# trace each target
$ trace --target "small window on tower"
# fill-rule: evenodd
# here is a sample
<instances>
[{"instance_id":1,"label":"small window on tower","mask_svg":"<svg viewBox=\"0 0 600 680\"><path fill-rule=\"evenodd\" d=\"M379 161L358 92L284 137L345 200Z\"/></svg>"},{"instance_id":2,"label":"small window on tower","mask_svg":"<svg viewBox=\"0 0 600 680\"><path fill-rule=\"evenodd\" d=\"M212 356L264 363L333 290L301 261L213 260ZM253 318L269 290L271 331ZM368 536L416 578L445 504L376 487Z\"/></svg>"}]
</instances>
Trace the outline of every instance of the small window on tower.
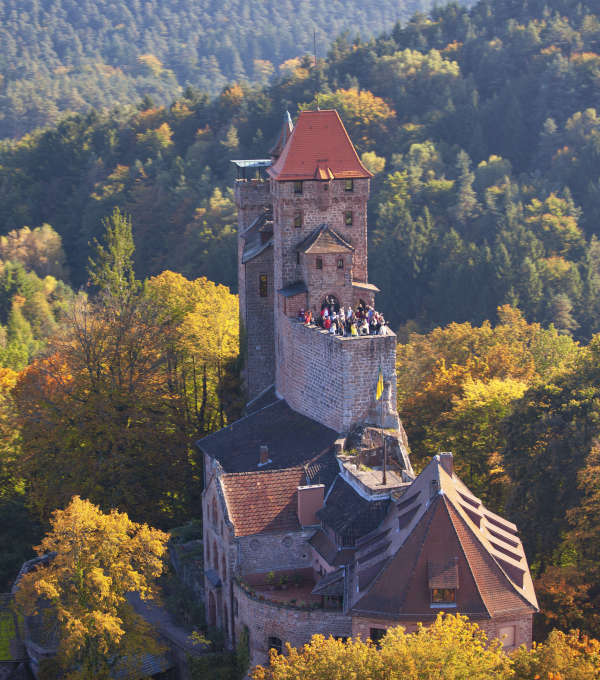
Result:
<instances>
[{"instance_id":1,"label":"small window on tower","mask_svg":"<svg viewBox=\"0 0 600 680\"><path fill-rule=\"evenodd\" d=\"M350 227L353 223L353 212L350 210L346 211L345 212L345 225Z\"/></svg>"},{"instance_id":2,"label":"small window on tower","mask_svg":"<svg viewBox=\"0 0 600 680\"><path fill-rule=\"evenodd\" d=\"M343 258L339 258L337 261L337 268L340 269L344 269L344 262Z\"/></svg>"},{"instance_id":3,"label":"small window on tower","mask_svg":"<svg viewBox=\"0 0 600 680\"><path fill-rule=\"evenodd\" d=\"M353 186L353 179L346 179L345 182L345 191L348 192L352 192L354 187Z\"/></svg>"},{"instance_id":4,"label":"small window on tower","mask_svg":"<svg viewBox=\"0 0 600 680\"><path fill-rule=\"evenodd\" d=\"M260 274L259 279L259 291L260 297L268 297L268 279L267 274Z\"/></svg>"},{"instance_id":5,"label":"small window on tower","mask_svg":"<svg viewBox=\"0 0 600 680\"><path fill-rule=\"evenodd\" d=\"M300 253L301 252L297 251L296 256L296 264L299 265L300 263Z\"/></svg>"},{"instance_id":6,"label":"small window on tower","mask_svg":"<svg viewBox=\"0 0 600 680\"><path fill-rule=\"evenodd\" d=\"M303 182L301 181L295 181L294 184L294 193L297 194L302 194L303 192Z\"/></svg>"},{"instance_id":7,"label":"small window on tower","mask_svg":"<svg viewBox=\"0 0 600 680\"><path fill-rule=\"evenodd\" d=\"M302 226L302 213L300 212L296 212L294 216L294 227L297 228L301 228Z\"/></svg>"},{"instance_id":8,"label":"small window on tower","mask_svg":"<svg viewBox=\"0 0 600 680\"><path fill-rule=\"evenodd\" d=\"M321 257L317 257L316 260L316 269L318 269L322 270L323 268L323 261Z\"/></svg>"}]
</instances>

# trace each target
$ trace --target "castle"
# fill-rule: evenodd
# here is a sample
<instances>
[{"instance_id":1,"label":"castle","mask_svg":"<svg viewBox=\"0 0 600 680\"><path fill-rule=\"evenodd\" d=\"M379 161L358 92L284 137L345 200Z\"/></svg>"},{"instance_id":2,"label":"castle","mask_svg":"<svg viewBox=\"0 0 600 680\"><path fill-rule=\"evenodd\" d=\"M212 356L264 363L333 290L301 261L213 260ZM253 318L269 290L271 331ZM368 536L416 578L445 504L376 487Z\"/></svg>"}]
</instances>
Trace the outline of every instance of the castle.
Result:
<instances>
[{"instance_id":1,"label":"castle","mask_svg":"<svg viewBox=\"0 0 600 680\"><path fill-rule=\"evenodd\" d=\"M393 624L414 630L418 622L432 622L440 611L466 614L507 648L531 643L532 617L538 605L524 551L515 525L488 510L454 474L452 453L439 453L416 479L410 463L407 440L396 410L396 336L384 326L378 335L338 335L306 321L300 314L310 310L318 318L324 305L333 310L374 306L377 288L368 281L367 211L371 174L362 164L336 111L301 111L295 126L288 115L269 158L233 161L239 174L234 188L239 218L238 245L240 328L249 400L244 418L198 442L204 461L203 519L207 623L222 629L230 646L247 633L252 664L266 662L270 647L280 650L285 640L298 647L316 633L344 638L357 635L377 641Z\"/></svg>"}]
</instances>

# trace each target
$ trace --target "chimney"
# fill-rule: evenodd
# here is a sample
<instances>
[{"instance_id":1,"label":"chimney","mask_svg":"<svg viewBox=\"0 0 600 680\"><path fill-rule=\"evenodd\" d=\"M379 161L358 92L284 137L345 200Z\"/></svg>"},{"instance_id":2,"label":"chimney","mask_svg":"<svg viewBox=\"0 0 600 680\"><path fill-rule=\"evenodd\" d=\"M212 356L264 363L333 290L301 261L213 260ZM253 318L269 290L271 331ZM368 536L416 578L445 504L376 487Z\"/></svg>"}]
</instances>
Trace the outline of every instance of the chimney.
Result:
<instances>
[{"instance_id":1,"label":"chimney","mask_svg":"<svg viewBox=\"0 0 600 680\"><path fill-rule=\"evenodd\" d=\"M307 486L299 486L297 490L297 512L299 521L302 527L313 526L319 523L316 513L323 507L325 486L322 484Z\"/></svg>"},{"instance_id":2,"label":"chimney","mask_svg":"<svg viewBox=\"0 0 600 680\"><path fill-rule=\"evenodd\" d=\"M453 456L452 452L440 452L439 457L441 466L450 477L454 476L453 475Z\"/></svg>"},{"instance_id":3,"label":"chimney","mask_svg":"<svg viewBox=\"0 0 600 680\"><path fill-rule=\"evenodd\" d=\"M269 449L267 445L260 445L259 461L258 466L263 466L273 461L269 457Z\"/></svg>"}]
</instances>

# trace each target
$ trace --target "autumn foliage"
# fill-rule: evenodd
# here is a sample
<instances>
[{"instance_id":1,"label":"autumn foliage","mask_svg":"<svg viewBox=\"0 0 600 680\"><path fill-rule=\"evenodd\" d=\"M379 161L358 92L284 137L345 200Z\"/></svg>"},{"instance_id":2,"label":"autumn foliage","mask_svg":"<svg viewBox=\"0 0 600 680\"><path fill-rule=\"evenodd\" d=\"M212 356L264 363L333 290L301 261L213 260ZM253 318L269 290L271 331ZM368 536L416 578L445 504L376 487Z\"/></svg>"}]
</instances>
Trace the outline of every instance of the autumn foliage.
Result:
<instances>
[{"instance_id":1,"label":"autumn foliage","mask_svg":"<svg viewBox=\"0 0 600 680\"><path fill-rule=\"evenodd\" d=\"M60 662L69 680L99 680L110 677L112 668L140 654L159 649L151 629L135 612L126 598L128 592L137 592L143 600L155 595L155 580L163 571L168 535L145 524L135 524L124 514L114 510L106 515L90 502L75 496L66 508L53 513L50 531L36 549L39 555L55 555L45 563L22 577L17 594L17 602L22 612L28 615L38 614L51 631L54 621L59 622L56 637Z\"/></svg>"},{"instance_id":2,"label":"autumn foliage","mask_svg":"<svg viewBox=\"0 0 600 680\"><path fill-rule=\"evenodd\" d=\"M389 629L379 645L353 637L347 641L316 635L300 650L287 645L284 655L271 650L269 667L256 666L252 674L253 680L363 680L463 680L595 680L600 672L600 643L573 632L566 635L557 631L551 634L546 643L535 645L529 650L523 646L513 653L505 653L499 640L489 640L477 624L460 615L440 614L429 628L419 624L415 633L408 633L400 626Z\"/></svg>"}]
</instances>

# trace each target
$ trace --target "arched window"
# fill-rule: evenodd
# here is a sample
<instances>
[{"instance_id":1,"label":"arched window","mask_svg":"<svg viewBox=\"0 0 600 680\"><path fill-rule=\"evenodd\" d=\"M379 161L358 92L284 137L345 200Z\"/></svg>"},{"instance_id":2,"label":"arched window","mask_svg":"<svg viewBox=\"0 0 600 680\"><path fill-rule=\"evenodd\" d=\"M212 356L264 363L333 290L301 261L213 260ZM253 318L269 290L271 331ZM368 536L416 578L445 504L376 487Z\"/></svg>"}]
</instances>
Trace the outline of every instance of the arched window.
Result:
<instances>
[{"instance_id":1,"label":"arched window","mask_svg":"<svg viewBox=\"0 0 600 680\"><path fill-rule=\"evenodd\" d=\"M223 604L223 626L225 634L228 634L228 615L227 606L225 602Z\"/></svg>"},{"instance_id":2,"label":"arched window","mask_svg":"<svg viewBox=\"0 0 600 680\"><path fill-rule=\"evenodd\" d=\"M332 307L334 312L338 313L340 308L339 302L336 296L332 295L327 295L323 300L321 305L321 309L327 307L331 313Z\"/></svg>"},{"instance_id":3,"label":"arched window","mask_svg":"<svg viewBox=\"0 0 600 680\"><path fill-rule=\"evenodd\" d=\"M212 507L212 518L213 524L217 524L217 505L216 500L213 496Z\"/></svg>"},{"instance_id":4,"label":"arched window","mask_svg":"<svg viewBox=\"0 0 600 680\"><path fill-rule=\"evenodd\" d=\"M273 636L268 637L268 650L272 649L276 650L278 654L282 654L282 641L280 638Z\"/></svg>"},{"instance_id":5,"label":"arched window","mask_svg":"<svg viewBox=\"0 0 600 680\"><path fill-rule=\"evenodd\" d=\"M218 561L219 555L217 545L215 541L213 541L213 560L212 565L214 566L215 570L218 570Z\"/></svg>"},{"instance_id":6,"label":"arched window","mask_svg":"<svg viewBox=\"0 0 600 680\"><path fill-rule=\"evenodd\" d=\"M222 556L222 561L221 565L222 569L222 578L223 582L225 582L227 577L227 571L226 558L224 553Z\"/></svg>"},{"instance_id":7,"label":"arched window","mask_svg":"<svg viewBox=\"0 0 600 680\"><path fill-rule=\"evenodd\" d=\"M211 558L210 543L208 540L206 543L206 565L210 567L211 562Z\"/></svg>"}]
</instances>

